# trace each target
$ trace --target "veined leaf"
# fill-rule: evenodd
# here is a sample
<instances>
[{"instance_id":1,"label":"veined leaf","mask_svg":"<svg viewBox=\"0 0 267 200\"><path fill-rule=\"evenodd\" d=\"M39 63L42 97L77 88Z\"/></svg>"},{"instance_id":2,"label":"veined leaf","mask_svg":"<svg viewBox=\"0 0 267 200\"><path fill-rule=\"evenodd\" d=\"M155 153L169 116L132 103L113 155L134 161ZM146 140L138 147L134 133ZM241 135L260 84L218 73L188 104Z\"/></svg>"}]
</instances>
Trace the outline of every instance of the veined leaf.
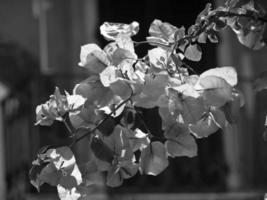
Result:
<instances>
[{"instance_id":1,"label":"veined leaf","mask_svg":"<svg viewBox=\"0 0 267 200\"><path fill-rule=\"evenodd\" d=\"M190 132L197 138L200 138L207 137L212 134L216 132L219 128L224 128L225 121L225 117L223 113L215 108L210 112L206 113L196 124L190 124L189 127Z\"/></svg>"}]
</instances>

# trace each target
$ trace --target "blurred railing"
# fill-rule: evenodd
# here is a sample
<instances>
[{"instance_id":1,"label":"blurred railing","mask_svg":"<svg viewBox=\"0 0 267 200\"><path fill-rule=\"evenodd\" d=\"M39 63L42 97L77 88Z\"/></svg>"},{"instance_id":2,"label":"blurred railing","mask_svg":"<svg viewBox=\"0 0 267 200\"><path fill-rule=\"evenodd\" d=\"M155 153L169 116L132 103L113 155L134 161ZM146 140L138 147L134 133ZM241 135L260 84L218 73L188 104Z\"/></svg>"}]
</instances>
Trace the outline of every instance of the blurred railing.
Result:
<instances>
[{"instance_id":1,"label":"blurred railing","mask_svg":"<svg viewBox=\"0 0 267 200\"><path fill-rule=\"evenodd\" d=\"M3 134L4 143L3 141L4 151L4 168L6 177L6 199L15 200L20 199L24 199L25 193L27 189L28 185L28 171L32 153L34 147L32 137L32 112L31 114L32 99L31 95L23 90L9 93L11 94L1 102L2 120L2 128L4 135Z\"/></svg>"}]
</instances>

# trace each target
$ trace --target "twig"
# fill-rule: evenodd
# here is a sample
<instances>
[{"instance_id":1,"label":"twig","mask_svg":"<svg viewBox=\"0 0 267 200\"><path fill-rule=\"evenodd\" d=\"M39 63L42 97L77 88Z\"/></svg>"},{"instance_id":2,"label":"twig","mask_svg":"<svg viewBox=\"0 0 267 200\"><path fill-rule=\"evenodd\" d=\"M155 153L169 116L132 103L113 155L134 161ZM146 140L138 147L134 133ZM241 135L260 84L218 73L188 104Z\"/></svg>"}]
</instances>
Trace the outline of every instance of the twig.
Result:
<instances>
[{"instance_id":1,"label":"twig","mask_svg":"<svg viewBox=\"0 0 267 200\"><path fill-rule=\"evenodd\" d=\"M73 137L74 134L70 126L66 120L66 118L64 118L63 121L62 121L68 131L70 135L70 137Z\"/></svg>"}]
</instances>

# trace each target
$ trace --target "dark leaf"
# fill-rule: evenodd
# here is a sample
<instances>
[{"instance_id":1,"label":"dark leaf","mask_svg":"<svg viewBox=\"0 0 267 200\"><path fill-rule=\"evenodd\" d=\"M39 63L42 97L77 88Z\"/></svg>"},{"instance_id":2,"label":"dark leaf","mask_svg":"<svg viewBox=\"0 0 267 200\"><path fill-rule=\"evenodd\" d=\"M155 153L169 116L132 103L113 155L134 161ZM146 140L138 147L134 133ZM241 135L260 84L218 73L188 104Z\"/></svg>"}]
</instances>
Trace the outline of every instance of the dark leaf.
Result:
<instances>
[{"instance_id":1,"label":"dark leaf","mask_svg":"<svg viewBox=\"0 0 267 200\"><path fill-rule=\"evenodd\" d=\"M264 89L267 89L267 71L263 71L265 72L260 73L254 81L253 84L254 89L258 92Z\"/></svg>"},{"instance_id":2,"label":"dark leaf","mask_svg":"<svg viewBox=\"0 0 267 200\"><path fill-rule=\"evenodd\" d=\"M113 160L115 155L115 152L108 147L101 139L97 137L93 137L92 140L91 144L91 148L95 156L99 159L103 161L105 161L109 163L112 163Z\"/></svg>"},{"instance_id":3,"label":"dark leaf","mask_svg":"<svg viewBox=\"0 0 267 200\"><path fill-rule=\"evenodd\" d=\"M182 156L193 157L197 155L197 145L194 138L190 135L188 129L186 125L175 122L172 125L167 128L166 129L164 134L167 140L165 143L166 149L169 156L175 157Z\"/></svg>"}]
</instances>

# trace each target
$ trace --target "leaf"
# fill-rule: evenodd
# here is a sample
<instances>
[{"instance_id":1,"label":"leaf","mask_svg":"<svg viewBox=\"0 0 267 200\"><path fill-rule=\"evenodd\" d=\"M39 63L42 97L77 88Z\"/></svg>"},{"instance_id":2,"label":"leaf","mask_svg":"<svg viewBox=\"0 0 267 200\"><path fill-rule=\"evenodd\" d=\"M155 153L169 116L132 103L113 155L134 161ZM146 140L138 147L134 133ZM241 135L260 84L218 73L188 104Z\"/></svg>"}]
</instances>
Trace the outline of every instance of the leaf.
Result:
<instances>
[{"instance_id":1,"label":"leaf","mask_svg":"<svg viewBox=\"0 0 267 200\"><path fill-rule=\"evenodd\" d=\"M85 107L87 108L82 108L80 112L79 113L73 112L75 113L71 112L69 114L69 118L72 126L76 129L83 129L81 128L88 129L94 127L96 122L100 120L103 117L98 115L97 115L95 111L97 110L96 106L94 105L90 105L90 107L88 106Z\"/></svg>"},{"instance_id":2,"label":"leaf","mask_svg":"<svg viewBox=\"0 0 267 200\"><path fill-rule=\"evenodd\" d=\"M168 157L167 159L166 151L164 145L160 142L152 142L149 146L142 150L140 160L140 169L141 173L148 174L146 175L151 175L155 176L159 174L164 170L166 169L169 164Z\"/></svg>"},{"instance_id":3,"label":"leaf","mask_svg":"<svg viewBox=\"0 0 267 200\"><path fill-rule=\"evenodd\" d=\"M119 169L118 169L114 167L113 166L112 170L108 171L106 179L106 182L107 186L114 187L116 187L120 186L123 182L123 178L121 176Z\"/></svg>"},{"instance_id":4,"label":"leaf","mask_svg":"<svg viewBox=\"0 0 267 200\"><path fill-rule=\"evenodd\" d=\"M100 122L102 123L98 126L98 130L105 136L107 136L111 135L116 125L116 122L114 118L110 116L103 122Z\"/></svg>"},{"instance_id":5,"label":"leaf","mask_svg":"<svg viewBox=\"0 0 267 200\"><path fill-rule=\"evenodd\" d=\"M81 174L76 163L75 157L69 147L64 146L56 149L49 149L47 152L48 157L49 157L57 169L62 171L64 172L59 182L61 185L68 189L77 186L82 183L82 179ZM68 186L70 187L65 187Z\"/></svg>"},{"instance_id":6,"label":"leaf","mask_svg":"<svg viewBox=\"0 0 267 200\"><path fill-rule=\"evenodd\" d=\"M138 171L138 165L137 165L132 162L127 161L125 162L121 162L119 167L115 166L110 171L109 170L107 175L106 182L107 186L113 187L117 187L121 185L123 183L123 179L127 179L133 177Z\"/></svg>"},{"instance_id":7,"label":"leaf","mask_svg":"<svg viewBox=\"0 0 267 200\"><path fill-rule=\"evenodd\" d=\"M58 185L57 188L58 193L60 200L79 200L81 196L82 195L78 192L76 187L74 187L70 189L69 190L65 188L60 185Z\"/></svg>"},{"instance_id":8,"label":"leaf","mask_svg":"<svg viewBox=\"0 0 267 200\"><path fill-rule=\"evenodd\" d=\"M175 122L172 125L167 128L164 134L167 140L165 143L166 149L169 156L175 157L182 156L193 157L197 155L197 145L194 139L189 133L188 129L185 125Z\"/></svg>"},{"instance_id":9,"label":"leaf","mask_svg":"<svg viewBox=\"0 0 267 200\"><path fill-rule=\"evenodd\" d=\"M130 51L125 49L119 48L115 50L111 58L112 60L112 64L115 66L119 65L121 62L128 59L128 60L132 61L137 59L135 54L134 54Z\"/></svg>"},{"instance_id":10,"label":"leaf","mask_svg":"<svg viewBox=\"0 0 267 200\"><path fill-rule=\"evenodd\" d=\"M200 61L202 56L202 51L199 45L196 44L192 45L191 44L186 48L185 53L186 54L184 54L186 58L192 61Z\"/></svg>"},{"instance_id":11,"label":"leaf","mask_svg":"<svg viewBox=\"0 0 267 200\"><path fill-rule=\"evenodd\" d=\"M177 91L177 92L182 94L183 96L196 98L200 97L200 93L194 89L194 87L190 84L184 83L186 84L179 85L181 86L173 87L171 88L176 91Z\"/></svg>"},{"instance_id":12,"label":"leaf","mask_svg":"<svg viewBox=\"0 0 267 200\"><path fill-rule=\"evenodd\" d=\"M243 98L241 93L233 92L233 100L226 103L225 105L221 107L222 111L223 111L226 118L229 123L237 123L240 115L240 107L242 107L244 105Z\"/></svg>"},{"instance_id":13,"label":"leaf","mask_svg":"<svg viewBox=\"0 0 267 200\"><path fill-rule=\"evenodd\" d=\"M163 49L158 47L148 51L148 55L150 63L155 67L161 69L166 69L167 67L168 59L169 55L168 55L169 53Z\"/></svg>"},{"instance_id":14,"label":"leaf","mask_svg":"<svg viewBox=\"0 0 267 200\"><path fill-rule=\"evenodd\" d=\"M238 33L237 36L240 43L249 48L254 50L258 50L264 47L265 45L265 44L263 40L263 33L265 28L262 28L264 29L260 32L254 32L250 31L248 34L244 34L243 32Z\"/></svg>"},{"instance_id":15,"label":"leaf","mask_svg":"<svg viewBox=\"0 0 267 200\"><path fill-rule=\"evenodd\" d=\"M38 121L34 124L37 125L49 126L53 124L54 120L61 121L63 120L63 116L69 111L69 108L66 96L61 94L58 87L56 87L53 95L50 96L50 99L43 104L36 107L36 121Z\"/></svg>"},{"instance_id":16,"label":"leaf","mask_svg":"<svg viewBox=\"0 0 267 200\"><path fill-rule=\"evenodd\" d=\"M120 77L118 68L115 68L117 67L110 65L112 66L109 66L103 70L100 74L100 80L103 85L103 86L108 87L111 85L109 84L116 82Z\"/></svg>"},{"instance_id":17,"label":"leaf","mask_svg":"<svg viewBox=\"0 0 267 200\"><path fill-rule=\"evenodd\" d=\"M211 134L216 132L219 128L215 122L213 117L208 113L206 115L195 124L190 124L189 127L190 132L197 138L200 138L207 137Z\"/></svg>"},{"instance_id":18,"label":"leaf","mask_svg":"<svg viewBox=\"0 0 267 200\"><path fill-rule=\"evenodd\" d=\"M205 10L202 10L200 14L198 14L196 21L196 23L202 23L200 22L206 20L206 19L208 15L211 11L212 7L212 4L211 3L207 3L204 9Z\"/></svg>"},{"instance_id":19,"label":"leaf","mask_svg":"<svg viewBox=\"0 0 267 200\"><path fill-rule=\"evenodd\" d=\"M166 22L162 22L161 20L155 19L151 24L149 30L149 34L154 37L157 37L163 39L169 43L173 43L175 40L174 35L175 37L175 33L178 29L178 28Z\"/></svg>"},{"instance_id":20,"label":"leaf","mask_svg":"<svg viewBox=\"0 0 267 200\"><path fill-rule=\"evenodd\" d=\"M204 72L200 75L200 79L209 76L214 76L219 77L225 80L228 84L232 86L232 87L237 85L237 81L238 82L236 69L230 66L226 66L222 67L214 68L208 70Z\"/></svg>"},{"instance_id":21,"label":"leaf","mask_svg":"<svg viewBox=\"0 0 267 200\"><path fill-rule=\"evenodd\" d=\"M29 173L30 182L39 192L40 190L40 185L41 187L44 183L44 181L43 180L39 178L40 173L42 172L43 168L49 164L50 163L46 162L39 163L39 160L38 163L39 164L35 164L34 161L35 162L38 160L33 161L33 165L30 170Z\"/></svg>"},{"instance_id":22,"label":"leaf","mask_svg":"<svg viewBox=\"0 0 267 200\"><path fill-rule=\"evenodd\" d=\"M58 171L54 164L50 163L44 167L39 175L39 177L38 178L44 182L52 186L57 186L59 184L61 176L62 176L60 171Z\"/></svg>"},{"instance_id":23,"label":"leaf","mask_svg":"<svg viewBox=\"0 0 267 200\"><path fill-rule=\"evenodd\" d=\"M183 119L179 119L179 121L187 124L197 122L201 117L204 111L205 111L204 102L202 98L195 98L188 96L186 97L172 98L169 103L169 111L174 113L181 114L181 116L179 116Z\"/></svg>"},{"instance_id":24,"label":"leaf","mask_svg":"<svg viewBox=\"0 0 267 200\"><path fill-rule=\"evenodd\" d=\"M118 38L116 38L116 44L118 47L118 49L123 49L131 53L131 56L133 56L133 58L137 59L137 55L135 54L134 45L132 40L130 36L128 35L120 34Z\"/></svg>"},{"instance_id":25,"label":"leaf","mask_svg":"<svg viewBox=\"0 0 267 200\"><path fill-rule=\"evenodd\" d=\"M146 108L151 108L155 107L160 96L165 93L165 87L167 86L168 80L168 75L166 74L159 74L154 77L149 75L146 75L145 80L145 84L144 84L142 92L138 95L133 97L133 99L132 99L135 105L136 106Z\"/></svg>"},{"instance_id":26,"label":"leaf","mask_svg":"<svg viewBox=\"0 0 267 200\"><path fill-rule=\"evenodd\" d=\"M227 0L225 3L225 5L226 7L231 9L232 8L236 7L237 5L241 0Z\"/></svg>"},{"instance_id":27,"label":"leaf","mask_svg":"<svg viewBox=\"0 0 267 200\"><path fill-rule=\"evenodd\" d=\"M68 106L71 112L73 112L79 110L83 105L84 107L85 101L86 103L86 98L82 97L84 96L78 95L67 95L67 98Z\"/></svg>"},{"instance_id":28,"label":"leaf","mask_svg":"<svg viewBox=\"0 0 267 200\"><path fill-rule=\"evenodd\" d=\"M111 100L107 106L102 107L97 110L101 111L105 111L103 112L107 115L109 115L114 118L115 118L121 115L124 110L127 103L128 102L124 102L119 96L114 95L114 96Z\"/></svg>"},{"instance_id":29,"label":"leaf","mask_svg":"<svg viewBox=\"0 0 267 200\"><path fill-rule=\"evenodd\" d=\"M113 91L114 95L117 95L121 97L121 99L125 100L125 99L129 98L132 92L131 84L125 79L118 79L118 80L112 83L111 82L110 89Z\"/></svg>"},{"instance_id":30,"label":"leaf","mask_svg":"<svg viewBox=\"0 0 267 200\"><path fill-rule=\"evenodd\" d=\"M216 33L217 32L211 31L209 31L208 36L209 41L212 43L218 43L219 41L218 37Z\"/></svg>"},{"instance_id":31,"label":"leaf","mask_svg":"<svg viewBox=\"0 0 267 200\"><path fill-rule=\"evenodd\" d=\"M169 46L169 44L165 39L157 37L149 36L150 37L146 37L146 41L151 45L154 46L158 46L162 48Z\"/></svg>"},{"instance_id":32,"label":"leaf","mask_svg":"<svg viewBox=\"0 0 267 200\"><path fill-rule=\"evenodd\" d=\"M208 36L206 32L202 32L198 37L197 41L200 43L205 44L207 40Z\"/></svg>"},{"instance_id":33,"label":"leaf","mask_svg":"<svg viewBox=\"0 0 267 200\"><path fill-rule=\"evenodd\" d=\"M88 106L93 104L99 106L103 106L107 104L109 102L113 95L112 91L108 88L103 86L98 76L90 76L90 77L86 79L79 84L76 85L73 90L73 94L76 95L80 95L87 99L85 105L85 107L89 107Z\"/></svg>"},{"instance_id":34,"label":"leaf","mask_svg":"<svg viewBox=\"0 0 267 200\"><path fill-rule=\"evenodd\" d=\"M139 23L135 21L134 20L131 24L115 23L106 22L101 25L100 27L100 31L101 35L103 35L105 39L109 41L111 40L115 40L121 35L119 34L130 36L136 35L138 33L139 29Z\"/></svg>"},{"instance_id":35,"label":"leaf","mask_svg":"<svg viewBox=\"0 0 267 200\"><path fill-rule=\"evenodd\" d=\"M53 124L54 120L54 118L53 117L45 116L44 117L44 113L43 111L44 107L43 106L45 105L38 105L36 108L36 121L35 125L50 126Z\"/></svg>"},{"instance_id":36,"label":"leaf","mask_svg":"<svg viewBox=\"0 0 267 200\"><path fill-rule=\"evenodd\" d=\"M200 86L199 90L200 89L202 88L204 90L203 93L203 97L206 104L208 105L220 107L224 105L227 101L229 101L233 99L232 92L232 87L223 79L219 77L213 76L207 76L203 78L200 78L199 81L199 85L198 83L195 87L196 90Z\"/></svg>"},{"instance_id":37,"label":"leaf","mask_svg":"<svg viewBox=\"0 0 267 200\"><path fill-rule=\"evenodd\" d=\"M148 136L149 135L145 133L138 128L133 131L129 130L127 133L129 139L130 145L133 151L134 152L138 150L142 150L141 151L145 148L150 144L150 140Z\"/></svg>"},{"instance_id":38,"label":"leaf","mask_svg":"<svg viewBox=\"0 0 267 200\"><path fill-rule=\"evenodd\" d=\"M99 138L97 137L93 137L91 143L91 148L95 156L99 159L106 162L111 163L112 163L113 159L114 159L115 153L112 149Z\"/></svg>"},{"instance_id":39,"label":"leaf","mask_svg":"<svg viewBox=\"0 0 267 200\"><path fill-rule=\"evenodd\" d=\"M84 45L81 47L80 58L79 66L84 67L92 74L98 74L110 63L105 53L100 47L95 44L86 44L88 45Z\"/></svg>"},{"instance_id":40,"label":"leaf","mask_svg":"<svg viewBox=\"0 0 267 200\"><path fill-rule=\"evenodd\" d=\"M263 91L261 90L267 89L267 71L263 71L265 72L260 73L254 81L253 84L253 88L258 92Z\"/></svg>"},{"instance_id":41,"label":"leaf","mask_svg":"<svg viewBox=\"0 0 267 200\"><path fill-rule=\"evenodd\" d=\"M238 39L240 43L249 48L254 50L258 50L265 46L263 35L265 31L265 25L262 21L248 18L244 17L236 17L236 18L229 19L227 24L230 26L237 36ZM250 2L244 5L239 9L241 14L247 14L256 17L261 17L262 13L258 12L260 11L255 10L254 5L252 1L250 1Z\"/></svg>"},{"instance_id":42,"label":"leaf","mask_svg":"<svg viewBox=\"0 0 267 200\"><path fill-rule=\"evenodd\" d=\"M36 180L32 180L31 183L39 189L39 186L45 183L55 186L63 190L59 190L59 196L64 199L64 194L63 197L61 193L64 189L65 193L69 193L82 183L82 177L78 167L74 156L71 150L68 147L64 146L54 149L49 149L45 152L39 155L37 161L33 162L33 167L37 167L38 172L35 169L35 174ZM32 168L30 174L32 174L34 168Z\"/></svg>"}]
</instances>

